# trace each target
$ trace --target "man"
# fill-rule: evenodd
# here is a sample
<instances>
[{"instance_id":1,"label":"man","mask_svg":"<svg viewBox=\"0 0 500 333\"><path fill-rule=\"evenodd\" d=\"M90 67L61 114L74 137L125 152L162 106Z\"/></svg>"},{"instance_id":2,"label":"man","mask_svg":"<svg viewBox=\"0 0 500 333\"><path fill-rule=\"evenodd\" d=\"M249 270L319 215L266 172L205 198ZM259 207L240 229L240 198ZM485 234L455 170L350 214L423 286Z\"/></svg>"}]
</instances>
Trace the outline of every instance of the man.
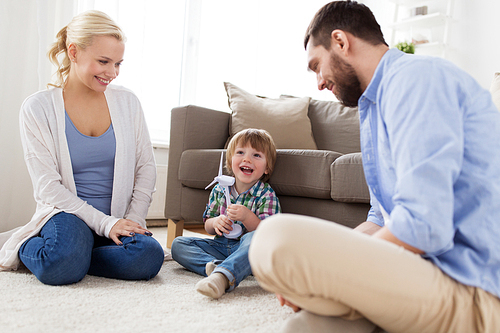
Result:
<instances>
[{"instance_id":1,"label":"man","mask_svg":"<svg viewBox=\"0 0 500 333\"><path fill-rule=\"evenodd\" d=\"M442 59L409 55L388 47L372 12L365 6L352 1L337 1L325 5L313 18L305 37L309 69L316 73L319 89L330 89L344 105L359 107L362 153L366 180L370 190L372 206L366 221L353 230L334 223L308 217L283 214L267 219L257 230L250 249L250 261L254 275L263 287L278 294L279 302L300 311L286 328L291 331L343 330L347 332L370 332L377 326L392 332L500 332L500 202L500 114L492 103L490 94L459 68Z\"/></svg>"}]
</instances>

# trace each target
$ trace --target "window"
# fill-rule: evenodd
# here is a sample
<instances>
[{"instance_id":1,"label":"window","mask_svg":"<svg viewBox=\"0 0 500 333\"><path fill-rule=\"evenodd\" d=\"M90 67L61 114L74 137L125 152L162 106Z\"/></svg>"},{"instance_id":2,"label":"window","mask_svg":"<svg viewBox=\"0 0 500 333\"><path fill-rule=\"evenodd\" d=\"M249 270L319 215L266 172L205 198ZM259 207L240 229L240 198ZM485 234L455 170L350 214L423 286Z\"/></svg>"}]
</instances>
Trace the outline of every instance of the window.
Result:
<instances>
[{"instance_id":1,"label":"window","mask_svg":"<svg viewBox=\"0 0 500 333\"><path fill-rule=\"evenodd\" d=\"M175 106L192 104L229 112L223 81L229 81L252 93L276 98L284 94L334 100L334 96L329 92L318 92L315 76L306 70L306 54L303 47L303 36L308 25L317 10L329 1L317 0L291 2L287 0L179 0L171 1L149 0L78 0L78 12L90 9L102 10L116 20L127 36L125 58L119 78L114 82L135 91L141 101L153 142L169 142L170 110Z\"/></svg>"},{"instance_id":2,"label":"window","mask_svg":"<svg viewBox=\"0 0 500 333\"><path fill-rule=\"evenodd\" d=\"M124 60L119 76L114 83L131 89L140 99L148 125L151 137L154 142L167 143L169 139L170 121L170 110L179 105L185 9L185 0L166 1L150 0L122 0L118 1L102 0L95 0L90 3L86 1L81 1L77 12L93 9L100 10L108 14L120 25L127 37Z\"/></svg>"}]
</instances>

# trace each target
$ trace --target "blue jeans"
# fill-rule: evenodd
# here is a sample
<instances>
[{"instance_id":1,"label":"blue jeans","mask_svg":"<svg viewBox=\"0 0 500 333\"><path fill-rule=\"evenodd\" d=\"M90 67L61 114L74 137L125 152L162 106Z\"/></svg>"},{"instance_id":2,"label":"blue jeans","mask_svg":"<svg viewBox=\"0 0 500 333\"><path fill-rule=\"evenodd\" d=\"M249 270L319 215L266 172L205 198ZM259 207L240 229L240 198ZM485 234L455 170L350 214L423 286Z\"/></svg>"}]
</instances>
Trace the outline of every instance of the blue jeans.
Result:
<instances>
[{"instance_id":1,"label":"blue jeans","mask_svg":"<svg viewBox=\"0 0 500 333\"><path fill-rule=\"evenodd\" d=\"M172 258L187 269L201 275L206 276L205 267L208 262L214 262L217 266L213 272L218 272L223 274L228 278L230 286L227 291L233 290L244 279L252 273L248 257L249 248L254 232L248 232L238 240L221 237L213 239L206 239L191 237L178 237L174 239L171 249Z\"/></svg>"},{"instance_id":2,"label":"blue jeans","mask_svg":"<svg viewBox=\"0 0 500 333\"><path fill-rule=\"evenodd\" d=\"M24 242L20 248L18 254L21 261L41 282L50 285L63 285L78 282L87 274L110 278L130 280L148 280L157 275L163 263L164 256L162 247L154 238L140 234L130 237L119 237L123 244L119 246L107 238L98 236L88 227L86 223L74 215L62 212L53 216L42 228L39 235L31 238Z\"/></svg>"}]
</instances>

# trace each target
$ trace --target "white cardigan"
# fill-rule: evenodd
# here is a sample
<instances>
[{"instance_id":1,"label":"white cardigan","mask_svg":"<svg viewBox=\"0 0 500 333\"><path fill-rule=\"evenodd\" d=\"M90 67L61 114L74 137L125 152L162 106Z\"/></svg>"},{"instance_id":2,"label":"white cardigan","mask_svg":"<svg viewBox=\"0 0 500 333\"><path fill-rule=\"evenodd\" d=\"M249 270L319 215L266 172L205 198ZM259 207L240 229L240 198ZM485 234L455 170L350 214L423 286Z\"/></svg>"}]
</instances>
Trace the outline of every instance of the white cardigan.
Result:
<instances>
[{"instance_id":1,"label":"white cardigan","mask_svg":"<svg viewBox=\"0 0 500 333\"><path fill-rule=\"evenodd\" d=\"M116 147L114 177L111 207L111 216L106 215L77 197L69 151L65 131L65 113L62 89L54 88L36 93L25 100L21 108L20 119L21 138L27 167L32 181L37 208L30 222L23 226L4 233L0 233L0 270L16 270L19 264L18 250L26 240L38 234L46 222L54 215L62 211L78 216L93 230L100 236L109 237L110 230L119 219L126 218L134 221L146 228L145 218L154 192L156 176L156 169L152 146L140 103L136 96L127 89L116 86L108 86L105 94L116 138Z\"/></svg>"}]
</instances>

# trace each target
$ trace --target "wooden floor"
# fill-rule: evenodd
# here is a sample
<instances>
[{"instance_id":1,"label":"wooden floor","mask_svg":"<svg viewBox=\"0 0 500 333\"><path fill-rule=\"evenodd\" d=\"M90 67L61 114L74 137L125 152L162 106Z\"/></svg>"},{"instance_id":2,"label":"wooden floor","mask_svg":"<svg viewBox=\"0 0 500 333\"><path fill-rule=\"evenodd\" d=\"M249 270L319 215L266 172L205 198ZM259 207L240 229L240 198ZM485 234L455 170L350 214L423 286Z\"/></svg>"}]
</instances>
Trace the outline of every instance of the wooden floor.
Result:
<instances>
[{"instance_id":1,"label":"wooden floor","mask_svg":"<svg viewBox=\"0 0 500 333\"><path fill-rule=\"evenodd\" d=\"M209 235L205 230L203 225L199 224L184 224L184 229L186 229L190 231L199 233L207 235ZM163 219L148 219L147 222L147 227L166 227L167 225L167 220Z\"/></svg>"},{"instance_id":2,"label":"wooden floor","mask_svg":"<svg viewBox=\"0 0 500 333\"><path fill-rule=\"evenodd\" d=\"M206 231L202 225L185 225L184 228L192 232L195 232L207 235L209 235Z\"/></svg>"}]
</instances>

